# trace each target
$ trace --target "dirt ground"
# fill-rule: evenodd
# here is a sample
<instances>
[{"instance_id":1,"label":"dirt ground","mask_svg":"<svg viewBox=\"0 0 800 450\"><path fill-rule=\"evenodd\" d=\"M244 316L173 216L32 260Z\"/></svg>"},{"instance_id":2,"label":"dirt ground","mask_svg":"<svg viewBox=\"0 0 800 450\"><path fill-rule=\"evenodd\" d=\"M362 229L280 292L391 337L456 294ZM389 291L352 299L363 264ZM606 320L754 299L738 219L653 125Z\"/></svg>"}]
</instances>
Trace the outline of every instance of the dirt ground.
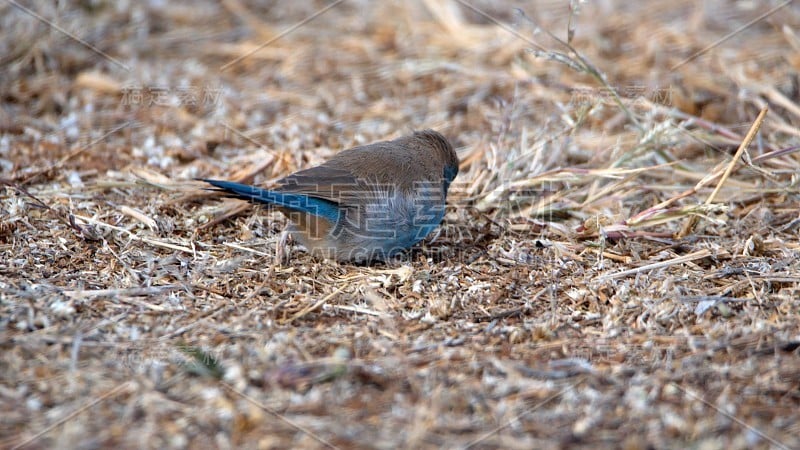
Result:
<instances>
[{"instance_id":1,"label":"dirt ground","mask_svg":"<svg viewBox=\"0 0 800 450\"><path fill-rule=\"evenodd\" d=\"M789 1L623 2L445 0L385 1L8 1L0 9L0 448L694 448L699 449L800 448L800 189L800 5ZM282 236L287 222L282 214L204 192L195 177L234 179L265 186L296 170L318 164L343 148L401 136L426 127L441 131L456 145L461 162L440 230L397 260L370 266L316 260Z\"/></svg>"}]
</instances>

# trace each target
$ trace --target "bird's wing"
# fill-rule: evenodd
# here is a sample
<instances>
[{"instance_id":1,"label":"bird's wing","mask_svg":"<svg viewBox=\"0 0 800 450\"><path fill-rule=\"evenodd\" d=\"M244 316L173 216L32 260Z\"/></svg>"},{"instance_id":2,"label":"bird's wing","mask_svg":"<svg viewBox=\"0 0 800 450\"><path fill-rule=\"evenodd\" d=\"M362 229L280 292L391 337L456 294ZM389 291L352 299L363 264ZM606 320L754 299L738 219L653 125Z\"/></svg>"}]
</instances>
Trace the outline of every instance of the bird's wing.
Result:
<instances>
[{"instance_id":1,"label":"bird's wing","mask_svg":"<svg viewBox=\"0 0 800 450\"><path fill-rule=\"evenodd\" d=\"M336 203L346 203L346 198L351 197L359 191L359 186L364 186L364 181L357 178L350 171L345 169L332 167L326 163L322 165L299 171L278 181L278 190L282 192L302 194L330 201Z\"/></svg>"},{"instance_id":2,"label":"bird's wing","mask_svg":"<svg viewBox=\"0 0 800 450\"><path fill-rule=\"evenodd\" d=\"M419 177L418 172L420 168L414 164L409 155L390 142L358 147L342 151L323 164L297 172L278 181L280 191L304 194L334 202L347 204L349 199L379 196L396 189L408 190Z\"/></svg>"}]
</instances>

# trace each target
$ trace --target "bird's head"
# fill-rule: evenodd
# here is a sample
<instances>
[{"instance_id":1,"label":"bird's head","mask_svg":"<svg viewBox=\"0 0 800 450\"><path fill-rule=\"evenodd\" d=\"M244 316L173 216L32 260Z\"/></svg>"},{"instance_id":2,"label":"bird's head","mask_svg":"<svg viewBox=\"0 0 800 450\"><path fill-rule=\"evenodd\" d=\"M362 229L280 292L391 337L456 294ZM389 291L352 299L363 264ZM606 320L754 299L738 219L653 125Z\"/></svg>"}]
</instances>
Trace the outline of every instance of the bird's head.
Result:
<instances>
[{"instance_id":1,"label":"bird's head","mask_svg":"<svg viewBox=\"0 0 800 450\"><path fill-rule=\"evenodd\" d=\"M418 131L414 133L414 137L423 140L432 148L434 152L433 156L440 162L443 168L442 174L444 186L444 190L445 196L451 183L457 175L459 170L459 161L456 153L449 141L441 134L433 130L429 130Z\"/></svg>"}]
</instances>

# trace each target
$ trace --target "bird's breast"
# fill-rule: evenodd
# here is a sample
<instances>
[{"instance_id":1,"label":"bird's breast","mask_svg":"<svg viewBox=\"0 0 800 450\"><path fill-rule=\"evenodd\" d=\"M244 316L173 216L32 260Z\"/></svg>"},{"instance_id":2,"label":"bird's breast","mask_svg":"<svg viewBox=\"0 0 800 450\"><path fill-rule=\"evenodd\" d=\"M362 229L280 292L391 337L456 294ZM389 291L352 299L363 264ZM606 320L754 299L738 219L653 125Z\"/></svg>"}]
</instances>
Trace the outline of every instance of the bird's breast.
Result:
<instances>
[{"instance_id":1,"label":"bird's breast","mask_svg":"<svg viewBox=\"0 0 800 450\"><path fill-rule=\"evenodd\" d=\"M435 186L428 188L408 190L394 189L373 191L368 197L363 197L355 204L348 205L336 226L330 232L333 240L345 246L357 249L363 248L375 252L391 255L407 249L423 239L441 222L444 214L444 201L441 196L441 189Z\"/></svg>"}]
</instances>

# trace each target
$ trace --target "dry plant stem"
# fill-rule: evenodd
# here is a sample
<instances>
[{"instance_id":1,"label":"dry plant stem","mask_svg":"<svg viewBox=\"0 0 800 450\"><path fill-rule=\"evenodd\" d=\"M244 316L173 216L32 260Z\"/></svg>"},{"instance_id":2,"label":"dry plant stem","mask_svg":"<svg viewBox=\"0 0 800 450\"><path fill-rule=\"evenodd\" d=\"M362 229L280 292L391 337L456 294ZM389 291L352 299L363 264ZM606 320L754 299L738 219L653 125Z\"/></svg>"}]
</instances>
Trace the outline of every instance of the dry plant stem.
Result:
<instances>
[{"instance_id":1,"label":"dry plant stem","mask_svg":"<svg viewBox=\"0 0 800 450\"><path fill-rule=\"evenodd\" d=\"M712 255L711 250L706 249L695 252L666 261L663 261L651 264L599 277L595 280L602 282L618 278L625 277L629 275L641 273L656 269L667 267L678 264L681 264L710 256Z\"/></svg>"},{"instance_id":2,"label":"dry plant stem","mask_svg":"<svg viewBox=\"0 0 800 450\"><path fill-rule=\"evenodd\" d=\"M796 152L800 150L800 146L793 146L787 148L775 150L771 152L760 155L752 159L752 163L756 163L768 160L773 158L787 155Z\"/></svg>"},{"instance_id":3,"label":"dry plant stem","mask_svg":"<svg viewBox=\"0 0 800 450\"><path fill-rule=\"evenodd\" d=\"M108 289L84 290L78 290L62 291L59 293L75 299L92 299L100 297L108 297L115 298L123 296L150 296L165 292L169 292L181 289L185 289L185 286L177 285L167 285L163 286L147 287Z\"/></svg>"},{"instance_id":4,"label":"dry plant stem","mask_svg":"<svg viewBox=\"0 0 800 450\"><path fill-rule=\"evenodd\" d=\"M705 201L706 205L711 204L722 187L722 186L732 173L737 163L746 149L755 137L763 122L769 108L765 107L760 112L726 169L714 190ZM694 227L698 219L697 215L691 215L688 219L678 237L683 237L693 232ZM696 193L701 183L711 182L710 181L702 180L694 189Z\"/></svg>"},{"instance_id":5,"label":"dry plant stem","mask_svg":"<svg viewBox=\"0 0 800 450\"><path fill-rule=\"evenodd\" d=\"M682 120L686 120L689 124L694 124L708 131L719 135L725 138L732 139L738 141L742 139L740 135L726 127L707 120L684 112L673 108L667 108L660 105L654 105L656 110L663 110L665 114Z\"/></svg>"},{"instance_id":6,"label":"dry plant stem","mask_svg":"<svg viewBox=\"0 0 800 450\"><path fill-rule=\"evenodd\" d=\"M544 32L561 45L567 48L573 55L564 55L557 52L534 50L531 52L538 56L549 56L556 61L561 62L574 69L578 70L582 70L590 75L603 85L611 94L615 102L629 120L641 133L644 129L629 108L623 103L616 90L608 82L604 74L578 52L576 48L570 43L571 37L568 31L568 41L563 40L545 28L541 28ZM532 22L521 10L518 10L523 17Z\"/></svg>"},{"instance_id":7,"label":"dry plant stem","mask_svg":"<svg viewBox=\"0 0 800 450\"><path fill-rule=\"evenodd\" d=\"M344 288L340 288L330 294L329 294L317 302L306 307L282 323L288 324L294 322L294 321L319 308L332 298L342 292Z\"/></svg>"},{"instance_id":8,"label":"dry plant stem","mask_svg":"<svg viewBox=\"0 0 800 450\"><path fill-rule=\"evenodd\" d=\"M698 190L704 187L719 178L722 174L716 174L716 175L705 177L692 188L685 191L654 206L648 210L663 209L668 207L679 200L696 194ZM765 159L767 155L762 155L762 158L757 158L753 161L759 161ZM785 153L792 153L788 149ZM734 161L736 161L735 157Z\"/></svg>"}]
</instances>

